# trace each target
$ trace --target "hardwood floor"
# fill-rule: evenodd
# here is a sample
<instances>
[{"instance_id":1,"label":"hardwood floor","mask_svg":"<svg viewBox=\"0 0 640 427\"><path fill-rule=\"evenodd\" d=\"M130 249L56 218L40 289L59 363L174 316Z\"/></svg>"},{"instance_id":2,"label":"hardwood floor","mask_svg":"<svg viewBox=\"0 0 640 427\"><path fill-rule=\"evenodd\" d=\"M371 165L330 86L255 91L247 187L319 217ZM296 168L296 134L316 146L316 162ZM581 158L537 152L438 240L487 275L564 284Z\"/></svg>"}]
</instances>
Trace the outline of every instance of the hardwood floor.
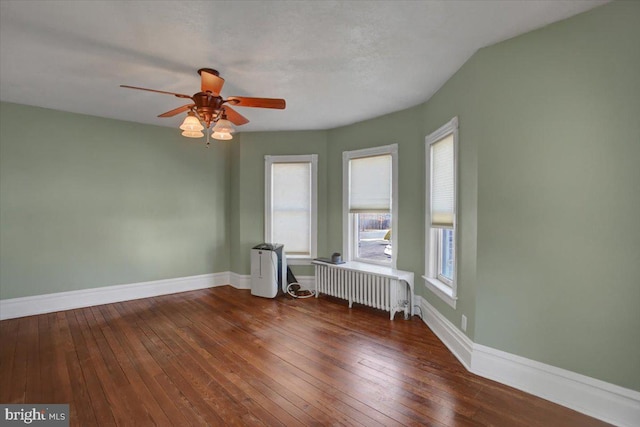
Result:
<instances>
[{"instance_id":1,"label":"hardwood floor","mask_svg":"<svg viewBox=\"0 0 640 427\"><path fill-rule=\"evenodd\" d=\"M598 426L607 424L552 403L468 373L420 319L389 321L388 314L362 307L349 310L345 302L329 298L294 300L284 297L274 300L252 297L249 292L226 286L217 288L2 321L0 325L0 403L70 403L71 425L88 426L100 425L173 426L195 425L280 426L347 425L478 426Z\"/></svg>"}]
</instances>

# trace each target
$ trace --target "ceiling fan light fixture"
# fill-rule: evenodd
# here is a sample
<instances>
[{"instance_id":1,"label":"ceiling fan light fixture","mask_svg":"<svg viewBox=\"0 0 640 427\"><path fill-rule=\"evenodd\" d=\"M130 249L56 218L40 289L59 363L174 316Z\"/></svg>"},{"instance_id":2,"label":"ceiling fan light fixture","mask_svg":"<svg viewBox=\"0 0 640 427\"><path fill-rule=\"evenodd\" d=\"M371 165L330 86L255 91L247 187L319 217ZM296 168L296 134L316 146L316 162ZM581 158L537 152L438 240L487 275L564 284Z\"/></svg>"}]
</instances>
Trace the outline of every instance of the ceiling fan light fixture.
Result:
<instances>
[{"instance_id":1,"label":"ceiling fan light fixture","mask_svg":"<svg viewBox=\"0 0 640 427\"><path fill-rule=\"evenodd\" d=\"M213 129L214 132L225 133L226 133L230 134L235 132L235 127L234 127L232 122L226 119L226 115L223 115L216 123L216 124Z\"/></svg>"},{"instance_id":2,"label":"ceiling fan light fixture","mask_svg":"<svg viewBox=\"0 0 640 427\"><path fill-rule=\"evenodd\" d=\"M232 123L227 119L225 114L223 113L221 117L217 121L215 125L212 130L212 138L219 140L229 140L233 138L232 133L236 131Z\"/></svg>"},{"instance_id":3,"label":"ceiling fan light fixture","mask_svg":"<svg viewBox=\"0 0 640 427\"><path fill-rule=\"evenodd\" d=\"M218 140L229 140L233 139L233 135L232 137L231 133L225 132L216 132L215 129L212 133L212 138Z\"/></svg>"},{"instance_id":4,"label":"ceiling fan light fixture","mask_svg":"<svg viewBox=\"0 0 640 427\"><path fill-rule=\"evenodd\" d=\"M203 131L204 127L195 115L195 113L191 111L184 120L182 124L180 125L180 129L186 132L198 132Z\"/></svg>"},{"instance_id":5,"label":"ceiling fan light fixture","mask_svg":"<svg viewBox=\"0 0 640 427\"><path fill-rule=\"evenodd\" d=\"M184 130L182 133L183 136L190 138L199 138L204 137L204 133L202 131L198 130L192 131L194 130Z\"/></svg>"}]
</instances>

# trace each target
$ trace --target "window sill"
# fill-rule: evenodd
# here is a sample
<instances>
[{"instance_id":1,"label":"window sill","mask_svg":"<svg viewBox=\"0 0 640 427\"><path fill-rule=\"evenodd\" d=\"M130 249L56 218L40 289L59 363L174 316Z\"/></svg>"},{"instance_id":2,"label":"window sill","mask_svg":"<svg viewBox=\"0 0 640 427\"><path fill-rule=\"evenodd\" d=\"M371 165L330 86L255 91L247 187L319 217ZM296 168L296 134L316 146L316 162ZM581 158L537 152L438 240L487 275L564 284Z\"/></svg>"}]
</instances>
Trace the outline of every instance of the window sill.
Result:
<instances>
[{"instance_id":1,"label":"window sill","mask_svg":"<svg viewBox=\"0 0 640 427\"><path fill-rule=\"evenodd\" d=\"M439 297L455 310L456 306L457 298L454 294L453 289L449 286L438 280L434 278L431 278L424 276L421 277L424 279L426 288L432 292Z\"/></svg>"},{"instance_id":2,"label":"window sill","mask_svg":"<svg viewBox=\"0 0 640 427\"><path fill-rule=\"evenodd\" d=\"M312 258L293 258L287 257L287 265L311 265Z\"/></svg>"},{"instance_id":3,"label":"window sill","mask_svg":"<svg viewBox=\"0 0 640 427\"><path fill-rule=\"evenodd\" d=\"M395 266L390 258L389 261L378 261L370 259L364 258L355 258L351 260L358 263L374 265L385 267L392 268L396 269L395 268Z\"/></svg>"}]
</instances>

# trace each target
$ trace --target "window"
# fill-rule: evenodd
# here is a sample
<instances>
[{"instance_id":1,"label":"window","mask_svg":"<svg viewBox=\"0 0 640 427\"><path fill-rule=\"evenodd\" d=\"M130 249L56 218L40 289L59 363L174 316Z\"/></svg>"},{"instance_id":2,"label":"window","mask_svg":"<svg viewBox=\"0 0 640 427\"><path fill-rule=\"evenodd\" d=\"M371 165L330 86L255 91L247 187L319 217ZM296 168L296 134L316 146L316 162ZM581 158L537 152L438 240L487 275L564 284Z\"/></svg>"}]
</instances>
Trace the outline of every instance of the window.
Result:
<instances>
[{"instance_id":1,"label":"window","mask_svg":"<svg viewBox=\"0 0 640 427\"><path fill-rule=\"evenodd\" d=\"M457 202L457 165L458 121L456 117L428 136L425 143L426 153L426 232L425 239L426 243L425 254L425 283L428 288L455 309L457 299L456 268Z\"/></svg>"},{"instance_id":2,"label":"window","mask_svg":"<svg viewBox=\"0 0 640 427\"><path fill-rule=\"evenodd\" d=\"M343 259L390 266L395 268L397 256L397 218L397 144L354 151L343 152Z\"/></svg>"},{"instance_id":3,"label":"window","mask_svg":"<svg viewBox=\"0 0 640 427\"><path fill-rule=\"evenodd\" d=\"M288 264L305 264L317 257L317 154L311 155L287 156L265 156L265 241L269 243L283 243Z\"/></svg>"}]
</instances>

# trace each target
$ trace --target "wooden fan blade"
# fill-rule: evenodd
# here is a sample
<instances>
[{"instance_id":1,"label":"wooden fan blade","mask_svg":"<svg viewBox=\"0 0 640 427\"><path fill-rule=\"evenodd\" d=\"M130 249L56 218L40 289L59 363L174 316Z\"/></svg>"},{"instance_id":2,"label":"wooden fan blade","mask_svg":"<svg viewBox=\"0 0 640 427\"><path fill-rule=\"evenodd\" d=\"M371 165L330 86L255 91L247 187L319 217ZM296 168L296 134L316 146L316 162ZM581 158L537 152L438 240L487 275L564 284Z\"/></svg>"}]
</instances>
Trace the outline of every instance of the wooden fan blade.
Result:
<instances>
[{"instance_id":1,"label":"wooden fan blade","mask_svg":"<svg viewBox=\"0 0 640 427\"><path fill-rule=\"evenodd\" d=\"M147 91L159 93L164 94L174 95L175 96L181 98L191 99L191 96L184 94L175 93L171 92L164 91L145 88L125 85L120 85L120 87Z\"/></svg>"},{"instance_id":2,"label":"wooden fan blade","mask_svg":"<svg viewBox=\"0 0 640 427\"><path fill-rule=\"evenodd\" d=\"M197 70L201 77L201 91L207 93L205 92L210 92L218 97L224 83L224 79L219 76L217 71L212 69L203 69Z\"/></svg>"},{"instance_id":3,"label":"wooden fan blade","mask_svg":"<svg viewBox=\"0 0 640 427\"><path fill-rule=\"evenodd\" d=\"M169 111L162 114L158 115L158 117L164 117L162 118L170 117L174 116L185 111L186 111L195 106L195 104L187 104Z\"/></svg>"},{"instance_id":4,"label":"wooden fan blade","mask_svg":"<svg viewBox=\"0 0 640 427\"><path fill-rule=\"evenodd\" d=\"M235 106L248 107L268 108L277 109L285 109L286 103L284 99L266 98L245 97L233 96L235 97L230 97L225 101Z\"/></svg>"},{"instance_id":5,"label":"wooden fan blade","mask_svg":"<svg viewBox=\"0 0 640 427\"><path fill-rule=\"evenodd\" d=\"M224 106L224 110L228 120L232 122L234 124L238 126L248 123L250 121L245 117L243 116L235 110L228 106Z\"/></svg>"}]
</instances>

